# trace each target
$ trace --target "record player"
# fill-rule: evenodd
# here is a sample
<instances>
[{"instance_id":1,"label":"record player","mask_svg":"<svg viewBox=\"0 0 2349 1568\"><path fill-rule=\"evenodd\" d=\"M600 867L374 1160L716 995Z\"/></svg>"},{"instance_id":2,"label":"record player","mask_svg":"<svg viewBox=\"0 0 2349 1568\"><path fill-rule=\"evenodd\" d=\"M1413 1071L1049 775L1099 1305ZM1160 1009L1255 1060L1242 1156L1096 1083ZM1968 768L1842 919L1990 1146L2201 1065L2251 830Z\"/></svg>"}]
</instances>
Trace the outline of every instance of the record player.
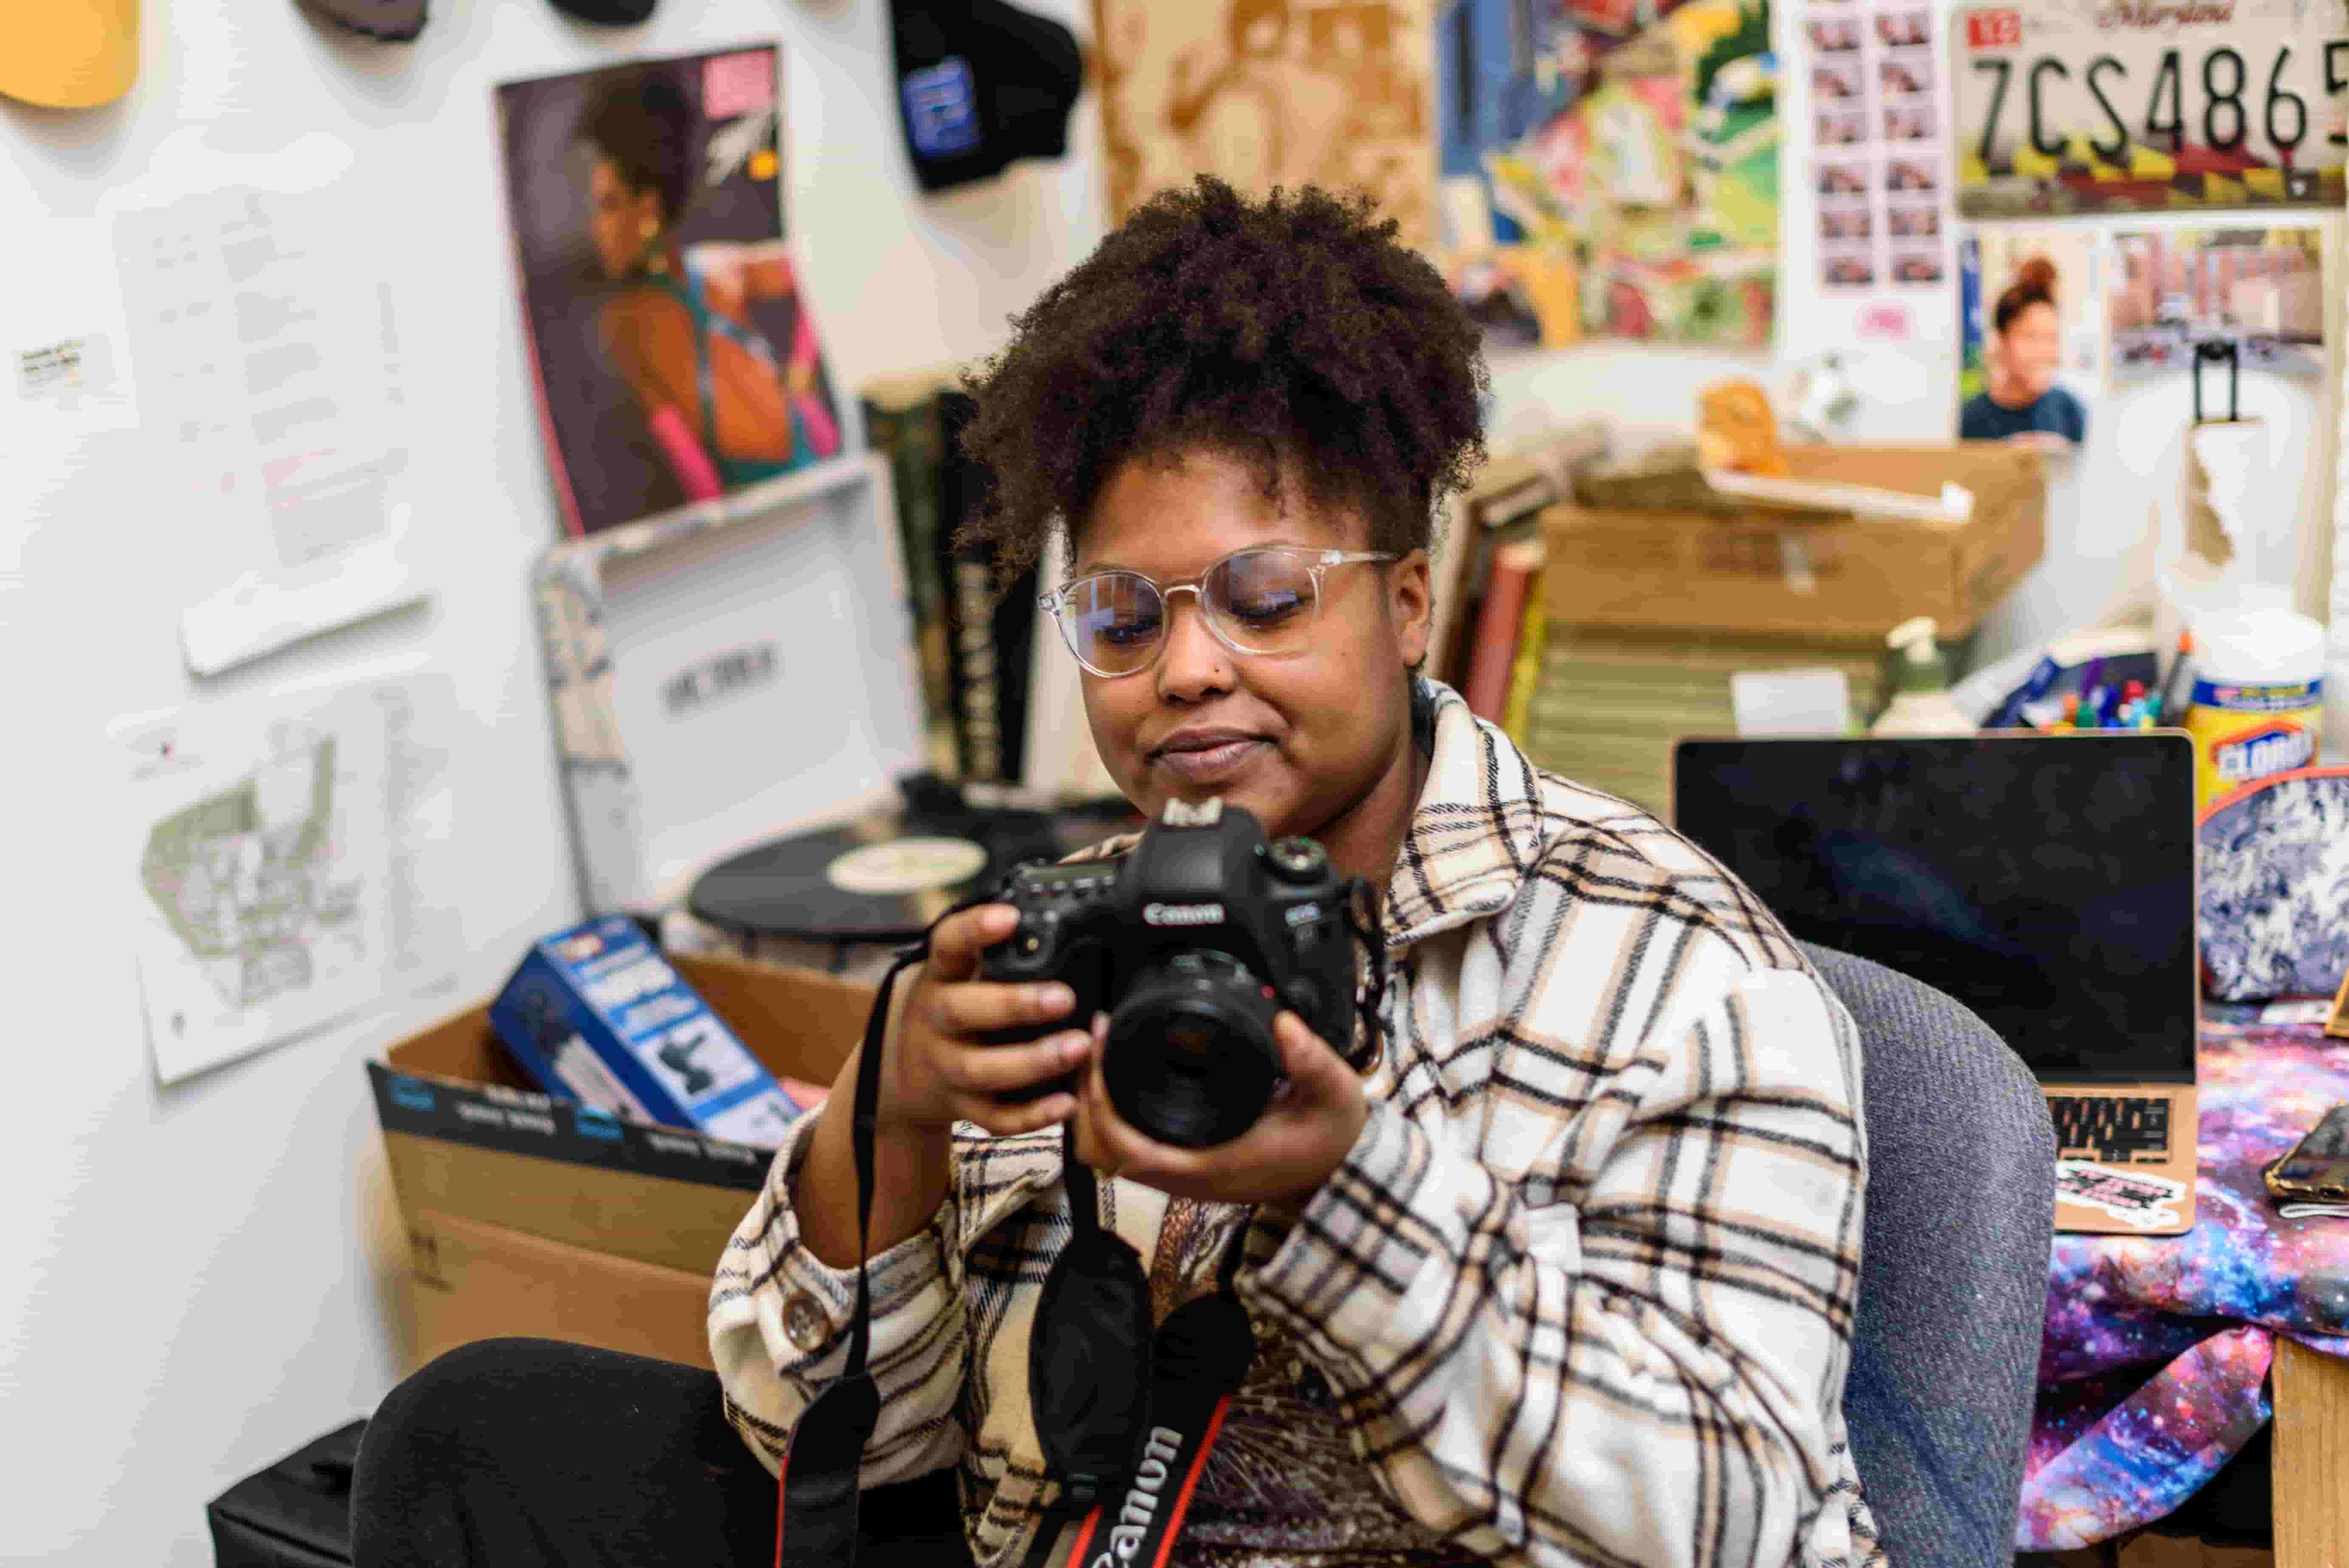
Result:
<instances>
[{"instance_id":1,"label":"record player","mask_svg":"<svg viewBox=\"0 0 2349 1568\"><path fill-rule=\"evenodd\" d=\"M1123 803L1050 811L967 799L953 784L924 772L918 686L887 464L864 452L548 550L534 577L559 759L584 908L657 917L671 946L854 971L872 966L942 912L1027 860L1053 859L1135 823Z\"/></svg>"}]
</instances>

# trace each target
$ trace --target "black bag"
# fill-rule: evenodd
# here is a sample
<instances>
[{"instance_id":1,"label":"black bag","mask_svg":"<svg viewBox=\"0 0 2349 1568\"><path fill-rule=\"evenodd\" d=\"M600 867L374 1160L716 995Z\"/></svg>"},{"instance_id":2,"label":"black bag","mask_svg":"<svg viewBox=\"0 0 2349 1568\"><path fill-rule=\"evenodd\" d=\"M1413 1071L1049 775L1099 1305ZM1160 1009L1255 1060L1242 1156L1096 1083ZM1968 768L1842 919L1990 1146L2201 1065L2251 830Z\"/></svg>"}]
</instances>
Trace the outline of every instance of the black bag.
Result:
<instances>
[{"instance_id":1,"label":"black bag","mask_svg":"<svg viewBox=\"0 0 2349 1568\"><path fill-rule=\"evenodd\" d=\"M217 1568L347 1568L351 1562L350 1498L354 1463L367 1422L363 1418L316 1440L265 1469L233 1485L206 1507Z\"/></svg>"}]
</instances>

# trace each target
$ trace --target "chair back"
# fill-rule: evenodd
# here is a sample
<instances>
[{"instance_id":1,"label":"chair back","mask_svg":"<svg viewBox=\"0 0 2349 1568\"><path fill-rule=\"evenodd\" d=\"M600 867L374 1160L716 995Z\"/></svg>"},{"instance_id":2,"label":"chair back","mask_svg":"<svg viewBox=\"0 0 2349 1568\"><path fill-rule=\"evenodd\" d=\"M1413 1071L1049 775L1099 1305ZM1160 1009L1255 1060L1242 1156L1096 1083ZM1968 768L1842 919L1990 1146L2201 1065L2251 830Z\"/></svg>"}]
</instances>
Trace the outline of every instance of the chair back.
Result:
<instances>
[{"instance_id":1,"label":"chair back","mask_svg":"<svg viewBox=\"0 0 2349 1568\"><path fill-rule=\"evenodd\" d=\"M1864 959L1806 942L1803 949L1857 1023L1862 1046L1868 1169L1860 1288L1844 1407L1858 1475L1892 1563L1948 1568L2011 1568L2044 1318L2053 1232L2055 1143L2044 1094L2024 1064L1980 1018L1947 994Z\"/></svg>"}]
</instances>

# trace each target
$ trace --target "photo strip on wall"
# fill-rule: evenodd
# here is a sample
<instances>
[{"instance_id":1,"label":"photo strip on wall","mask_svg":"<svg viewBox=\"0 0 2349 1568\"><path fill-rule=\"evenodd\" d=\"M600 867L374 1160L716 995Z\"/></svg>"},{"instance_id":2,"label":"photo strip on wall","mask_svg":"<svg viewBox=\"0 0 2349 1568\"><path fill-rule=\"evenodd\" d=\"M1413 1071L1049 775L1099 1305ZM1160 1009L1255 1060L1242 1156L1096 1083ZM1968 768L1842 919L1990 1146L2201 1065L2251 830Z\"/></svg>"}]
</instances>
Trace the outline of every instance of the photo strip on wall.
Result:
<instances>
[{"instance_id":1,"label":"photo strip on wall","mask_svg":"<svg viewBox=\"0 0 2349 1568\"><path fill-rule=\"evenodd\" d=\"M1920 0L1812 0L1803 23L1816 150L1813 164L1818 281L1831 296L1847 298L1871 293L1890 295L1943 287L1950 275L1947 115L1934 52L1932 8Z\"/></svg>"}]
</instances>

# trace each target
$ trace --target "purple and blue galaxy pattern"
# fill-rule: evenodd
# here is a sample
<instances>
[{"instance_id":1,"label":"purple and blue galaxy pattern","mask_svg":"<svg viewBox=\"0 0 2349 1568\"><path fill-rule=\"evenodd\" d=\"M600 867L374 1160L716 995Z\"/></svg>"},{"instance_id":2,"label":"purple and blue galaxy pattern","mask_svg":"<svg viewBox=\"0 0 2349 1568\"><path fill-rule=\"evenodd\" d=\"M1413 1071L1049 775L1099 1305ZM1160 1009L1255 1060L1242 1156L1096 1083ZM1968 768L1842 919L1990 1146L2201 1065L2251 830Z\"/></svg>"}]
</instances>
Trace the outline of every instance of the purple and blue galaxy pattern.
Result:
<instances>
[{"instance_id":1,"label":"purple and blue galaxy pattern","mask_svg":"<svg viewBox=\"0 0 2349 1568\"><path fill-rule=\"evenodd\" d=\"M2349 1356L2349 1215L2282 1219L2263 1189L2261 1173L2333 1105L2349 1100L2349 1043L2328 1042L2313 1026L2269 1026L2235 1018L2206 1020L2199 1046L2199 1197L2196 1226L2181 1237L2058 1235L2054 1251L2034 1428L2017 1533L2018 1550L2055 1551L2093 1544L2169 1513L2209 1479L2271 1417L2265 1382L2278 1332L2328 1354Z\"/></svg>"}]
</instances>

